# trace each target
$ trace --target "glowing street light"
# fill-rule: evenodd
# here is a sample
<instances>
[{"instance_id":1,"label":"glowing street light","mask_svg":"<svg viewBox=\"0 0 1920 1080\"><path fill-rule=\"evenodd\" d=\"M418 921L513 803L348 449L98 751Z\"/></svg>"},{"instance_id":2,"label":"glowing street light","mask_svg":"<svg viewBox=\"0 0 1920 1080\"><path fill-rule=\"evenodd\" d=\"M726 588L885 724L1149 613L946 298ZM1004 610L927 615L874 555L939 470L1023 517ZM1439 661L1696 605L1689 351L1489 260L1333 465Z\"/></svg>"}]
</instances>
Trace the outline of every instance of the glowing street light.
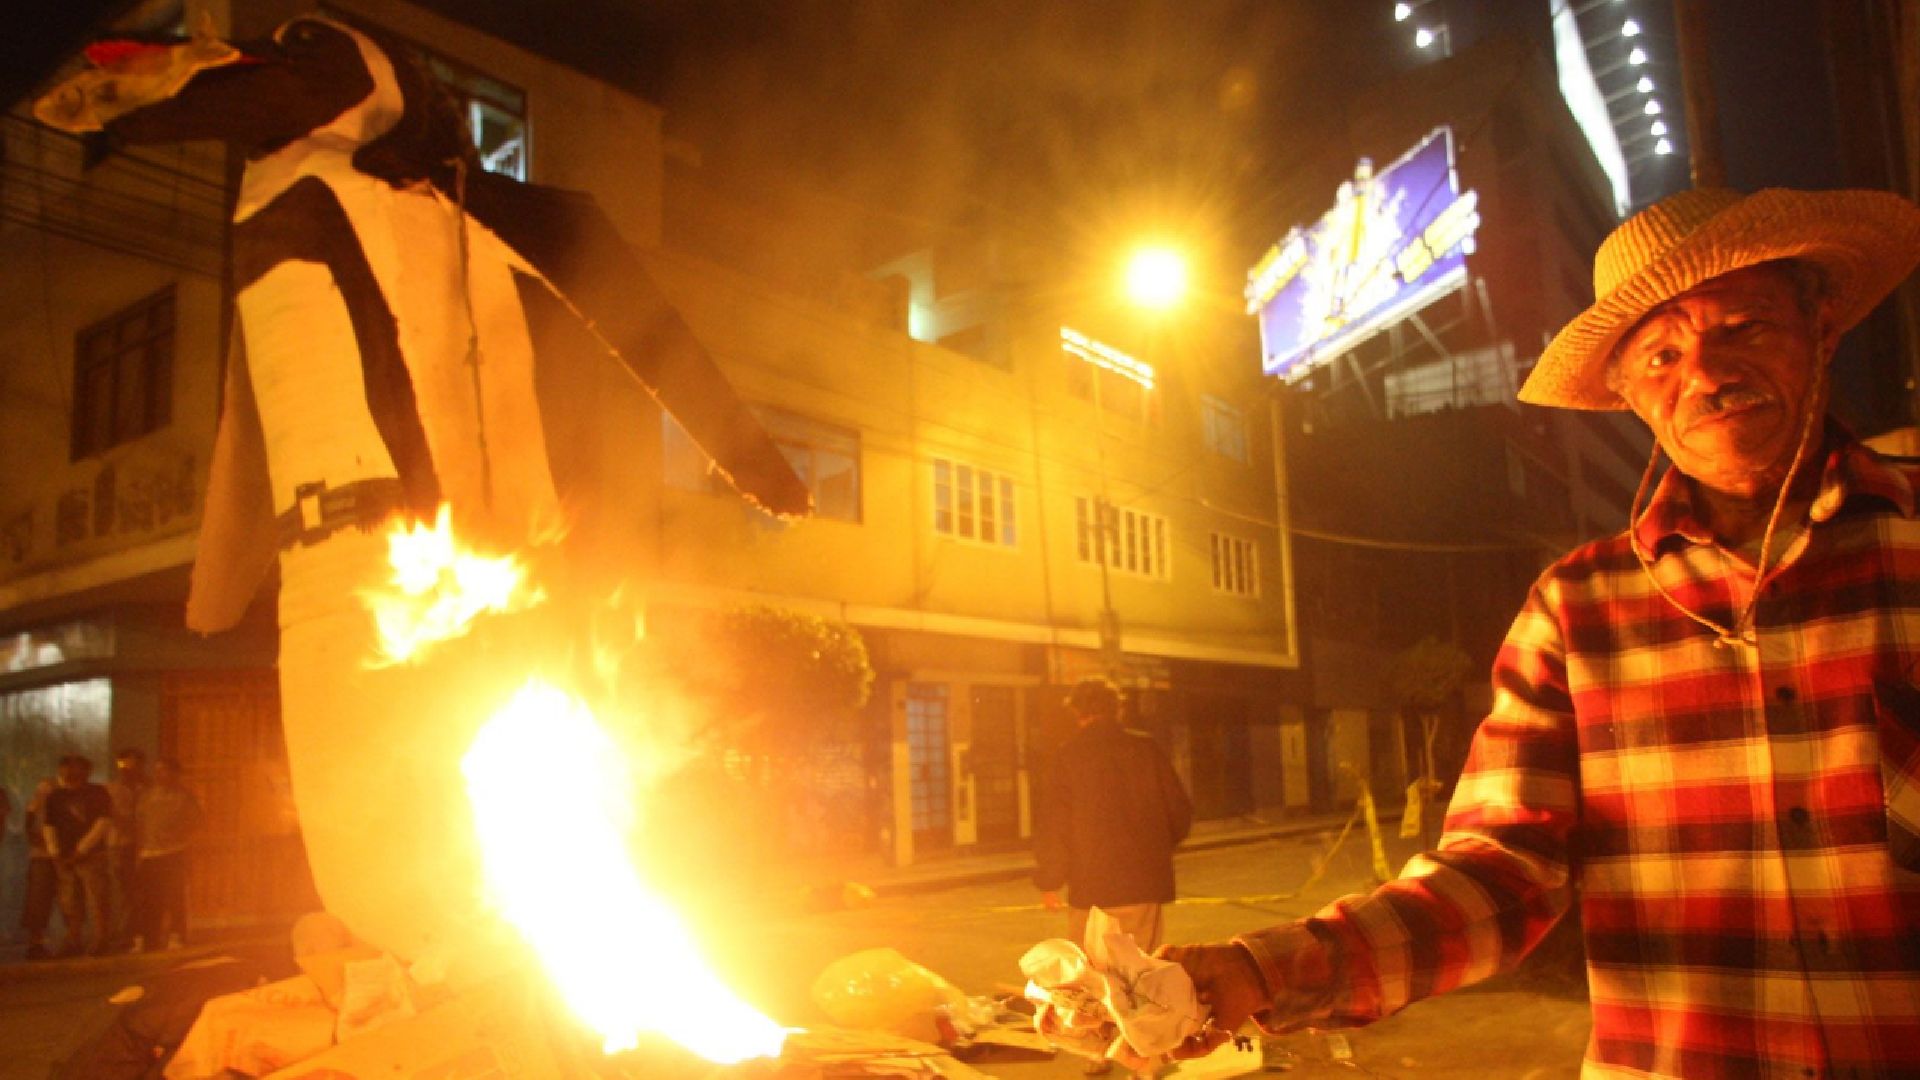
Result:
<instances>
[{"instance_id":1,"label":"glowing street light","mask_svg":"<svg viewBox=\"0 0 1920 1080\"><path fill-rule=\"evenodd\" d=\"M1667 136L1669 128L1663 120L1655 120L1650 127L1650 132L1655 138Z\"/></svg>"},{"instance_id":2,"label":"glowing street light","mask_svg":"<svg viewBox=\"0 0 1920 1080\"><path fill-rule=\"evenodd\" d=\"M1623 24L1620 32L1623 37L1631 38L1639 35L1643 30L1636 20L1629 18Z\"/></svg>"},{"instance_id":3,"label":"glowing street light","mask_svg":"<svg viewBox=\"0 0 1920 1080\"><path fill-rule=\"evenodd\" d=\"M1648 61L1648 55L1643 48L1636 46L1630 52L1628 56L1628 63L1634 66L1642 66Z\"/></svg>"},{"instance_id":4,"label":"glowing street light","mask_svg":"<svg viewBox=\"0 0 1920 1080\"><path fill-rule=\"evenodd\" d=\"M1673 149L1671 141L1666 138L1660 138L1656 143L1654 147L1654 152L1659 155L1667 155L1672 153Z\"/></svg>"},{"instance_id":5,"label":"glowing street light","mask_svg":"<svg viewBox=\"0 0 1920 1080\"><path fill-rule=\"evenodd\" d=\"M1127 295L1138 305L1155 310L1164 310L1177 304L1186 294L1188 283L1188 271L1185 256L1168 247L1147 247L1136 251L1127 265L1125 279Z\"/></svg>"},{"instance_id":6,"label":"glowing street light","mask_svg":"<svg viewBox=\"0 0 1920 1080\"><path fill-rule=\"evenodd\" d=\"M1662 110L1662 106L1658 99L1649 99L1644 106L1644 113L1649 116L1657 116L1661 114Z\"/></svg>"},{"instance_id":7,"label":"glowing street light","mask_svg":"<svg viewBox=\"0 0 1920 1080\"><path fill-rule=\"evenodd\" d=\"M1414 9L1411 4L1405 2L1395 3L1393 15L1396 22L1403 22L1410 18Z\"/></svg>"},{"instance_id":8,"label":"glowing street light","mask_svg":"<svg viewBox=\"0 0 1920 1080\"><path fill-rule=\"evenodd\" d=\"M1643 94L1651 94L1656 88L1654 82L1650 76L1642 75L1636 83L1636 89Z\"/></svg>"}]
</instances>

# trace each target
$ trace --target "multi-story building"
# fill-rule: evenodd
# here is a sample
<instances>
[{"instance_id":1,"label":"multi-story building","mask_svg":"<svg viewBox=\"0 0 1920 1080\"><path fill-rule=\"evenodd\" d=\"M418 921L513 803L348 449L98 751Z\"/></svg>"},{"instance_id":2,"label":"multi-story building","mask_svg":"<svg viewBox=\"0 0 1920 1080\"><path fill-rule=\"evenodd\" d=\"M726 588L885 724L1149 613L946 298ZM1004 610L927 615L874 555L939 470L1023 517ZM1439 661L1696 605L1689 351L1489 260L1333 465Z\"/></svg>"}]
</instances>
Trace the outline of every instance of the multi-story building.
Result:
<instances>
[{"instance_id":1,"label":"multi-story building","mask_svg":"<svg viewBox=\"0 0 1920 1080\"><path fill-rule=\"evenodd\" d=\"M1368 330L1349 330L1311 364L1288 372L1285 432L1304 664L1312 683L1314 743L1333 759L1325 773L1341 795L1365 774L1376 792L1390 792L1418 772L1421 747L1389 673L1402 652L1426 637L1458 646L1470 662L1438 747L1442 777L1462 762L1466 740L1491 699L1485 672L1537 572L1579 542L1620 529L1651 445L1643 429L1625 413L1576 413L1519 405L1514 393L1553 330L1591 301L1591 256L1624 207L1559 92L1543 19L1540 25L1471 42L1349 102L1349 176L1355 159L1432 165L1448 140L1463 221L1470 210L1478 221L1462 268ZM1444 213L1457 190L1418 171L1404 198ZM1359 190L1375 172L1364 165L1341 197ZM1345 274L1363 280L1372 269L1357 262ZM1400 267L1411 283L1422 268ZM1405 237L1386 258L1415 242Z\"/></svg>"},{"instance_id":2,"label":"multi-story building","mask_svg":"<svg viewBox=\"0 0 1920 1080\"><path fill-rule=\"evenodd\" d=\"M660 110L611 86L426 11L391 0L342 0L324 5L418 43L466 110L488 168L594 194L812 488L817 514L783 525L714 489L699 455L650 399L614 370L541 389L555 457L595 494L573 506L577 565L643 595L650 631L669 633L684 612L761 603L845 620L863 632L878 678L854 786L862 842L902 862L953 847L1018 843L1031 832L1035 771L1063 732L1057 691L1081 675L1110 671L1134 689L1136 718L1170 743L1205 815L1304 803L1308 786L1285 523L1264 391L1244 364L1246 329L1233 319L1151 336L1111 312L990 285L957 290L933 274L934 258L837 269L802 245L766 243L769 207L719 196L662 136ZM294 909L307 902L279 732L272 588L236 630L202 639L181 627L232 312L222 293L225 214L236 163L213 144L145 148L108 154L31 122L22 106L5 117L0 336L10 360L0 372L0 706L1 779L18 807L61 752L84 752L103 765L120 745L181 758L211 814L194 883L199 917L243 919ZM306 6L265 0L189 2L238 38L264 32ZM843 207L847 229L871 228Z\"/></svg>"}]
</instances>

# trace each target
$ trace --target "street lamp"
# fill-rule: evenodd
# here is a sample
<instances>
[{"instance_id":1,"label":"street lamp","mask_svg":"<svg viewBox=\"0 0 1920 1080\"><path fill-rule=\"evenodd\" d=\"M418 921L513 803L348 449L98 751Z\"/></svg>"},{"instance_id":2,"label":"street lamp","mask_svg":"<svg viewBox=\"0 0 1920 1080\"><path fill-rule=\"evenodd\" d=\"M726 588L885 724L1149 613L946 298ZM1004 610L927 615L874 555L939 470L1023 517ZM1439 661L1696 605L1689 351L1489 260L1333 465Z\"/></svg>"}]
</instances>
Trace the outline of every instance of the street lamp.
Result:
<instances>
[{"instance_id":1,"label":"street lamp","mask_svg":"<svg viewBox=\"0 0 1920 1080\"><path fill-rule=\"evenodd\" d=\"M1184 298L1188 285L1188 272L1185 257L1171 247L1151 246L1137 250L1127 264L1125 278L1127 296L1137 305L1152 311L1161 312L1168 310Z\"/></svg>"}]
</instances>

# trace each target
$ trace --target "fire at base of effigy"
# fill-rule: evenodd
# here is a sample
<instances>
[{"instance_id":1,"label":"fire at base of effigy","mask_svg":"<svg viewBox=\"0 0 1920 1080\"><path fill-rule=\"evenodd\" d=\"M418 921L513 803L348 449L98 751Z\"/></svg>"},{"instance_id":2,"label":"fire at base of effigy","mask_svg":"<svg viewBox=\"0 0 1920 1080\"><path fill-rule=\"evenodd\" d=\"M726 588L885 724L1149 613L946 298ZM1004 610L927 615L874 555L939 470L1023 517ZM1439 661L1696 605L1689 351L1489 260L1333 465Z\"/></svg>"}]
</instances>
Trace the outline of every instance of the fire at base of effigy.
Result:
<instances>
[{"instance_id":1,"label":"fire at base of effigy","mask_svg":"<svg viewBox=\"0 0 1920 1080\"><path fill-rule=\"evenodd\" d=\"M663 766L629 756L635 720L624 707L618 739L556 671L582 667L552 663L530 672L478 722L454 715L505 684L497 667L517 661L534 669L524 631L449 668L433 715L403 717L471 737L457 764L474 858L445 860L435 895L376 859L315 865L322 897L346 896L355 912L377 909L381 896L433 906L378 920L380 930L445 922L392 940L430 942L404 956L359 939L352 919L310 915L294 931L301 976L210 1001L166 1074L176 1078L216 1075L223 1070L284 1078L421 1077L610 1078L628 1076L979 1076L936 1045L881 1031L791 1030L745 1003L709 966L674 907L647 883L631 845L641 821L639 776L657 776ZM417 676L455 639L486 635L547 599L522 559L470 551L455 537L444 511L433 525L397 526L387 540L390 581L359 593L378 640L362 667ZM421 827L447 824L447 815L428 813ZM309 798L301 806L306 809L337 804Z\"/></svg>"}]
</instances>

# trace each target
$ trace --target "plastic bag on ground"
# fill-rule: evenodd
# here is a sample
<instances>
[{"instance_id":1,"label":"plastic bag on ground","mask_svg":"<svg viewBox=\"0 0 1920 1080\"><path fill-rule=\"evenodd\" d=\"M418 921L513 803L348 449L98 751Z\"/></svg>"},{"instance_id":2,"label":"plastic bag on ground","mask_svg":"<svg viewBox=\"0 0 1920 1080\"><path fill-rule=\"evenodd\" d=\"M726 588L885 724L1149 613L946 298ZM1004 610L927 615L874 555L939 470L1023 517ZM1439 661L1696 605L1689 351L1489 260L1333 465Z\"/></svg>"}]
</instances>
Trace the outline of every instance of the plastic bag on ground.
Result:
<instances>
[{"instance_id":1,"label":"plastic bag on ground","mask_svg":"<svg viewBox=\"0 0 1920 1080\"><path fill-rule=\"evenodd\" d=\"M877 948L850 954L827 965L813 983L810 997L837 1026L859 1029L879 1029L926 1042L941 1042L940 1019L967 1016L966 996L944 978L890 948Z\"/></svg>"}]
</instances>

